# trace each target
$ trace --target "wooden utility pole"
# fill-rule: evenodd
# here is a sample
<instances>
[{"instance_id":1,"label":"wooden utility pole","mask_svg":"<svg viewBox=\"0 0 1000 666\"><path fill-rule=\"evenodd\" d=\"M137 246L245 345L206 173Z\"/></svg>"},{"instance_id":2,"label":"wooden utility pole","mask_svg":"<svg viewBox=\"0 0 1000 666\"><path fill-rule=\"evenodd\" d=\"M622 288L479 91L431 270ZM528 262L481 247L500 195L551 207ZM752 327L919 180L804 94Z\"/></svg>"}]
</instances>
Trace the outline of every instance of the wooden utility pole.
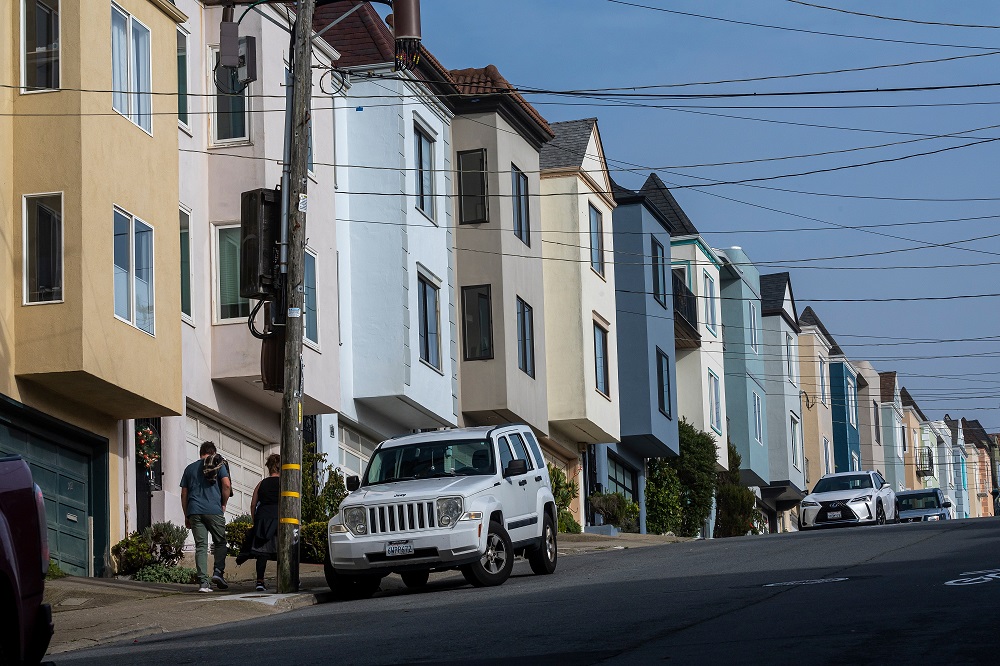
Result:
<instances>
[{"instance_id":1,"label":"wooden utility pole","mask_svg":"<svg viewBox=\"0 0 1000 666\"><path fill-rule=\"evenodd\" d=\"M307 164L312 87L312 27L316 0L299 0L297 8L293 54L291 108L285 110L292 115L292 135L288 200L287 261L284 288L287 307L280 451L282 467L280 477L281 494L279 508L277 591L283 593L298 592L302 477L302 411L303 393L302 360L304 289L303 269L306 232L307 188L308 181Z\"/></svg>"}]
</instances>

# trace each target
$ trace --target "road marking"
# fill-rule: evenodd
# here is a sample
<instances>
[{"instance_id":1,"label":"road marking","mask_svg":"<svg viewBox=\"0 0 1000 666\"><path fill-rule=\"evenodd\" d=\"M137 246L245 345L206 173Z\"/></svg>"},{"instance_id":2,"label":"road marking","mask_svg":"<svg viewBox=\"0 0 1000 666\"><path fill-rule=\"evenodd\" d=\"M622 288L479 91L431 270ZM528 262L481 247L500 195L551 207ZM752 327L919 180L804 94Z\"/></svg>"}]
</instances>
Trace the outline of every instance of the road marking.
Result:
<instances>
[{"instance_id":1,"label":"road marking","mask_svg":"<svg viewBox=\"0 0 1000 666\"><path fill-rule=\"evenodd\" d=\"M995 580L1000 580L1000 569L991 569L987 570L964 572L960 575L968 578L960 578L945 582L944 585L954 586L958 586L982 584L991 582Z\"/></svg>"},{"instance_id":2,"label":"road marking","mask_svg":"<svg viewBox=\"0 0 1000 666\"><path fill-rule=\"evenodd\" d=\"M840 577L838 578L814 579L806 580L783 582L765 584L764 587L792 586L820 584L845 581L850 579L846 577Z\"/></svg>"}]
</instances>

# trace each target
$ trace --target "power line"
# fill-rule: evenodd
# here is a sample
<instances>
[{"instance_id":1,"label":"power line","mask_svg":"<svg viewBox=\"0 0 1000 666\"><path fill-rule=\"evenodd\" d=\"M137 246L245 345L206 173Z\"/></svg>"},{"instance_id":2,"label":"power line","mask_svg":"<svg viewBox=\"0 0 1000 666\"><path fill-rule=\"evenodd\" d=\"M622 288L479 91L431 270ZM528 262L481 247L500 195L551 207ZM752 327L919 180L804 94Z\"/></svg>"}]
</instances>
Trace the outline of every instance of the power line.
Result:
<instances>
[{"instance_id":1,"label":"power line","mask_svg":"<svg viewBox=\"0 0 1000 666\"><path fill-rule=\"evenodd\" d=\"M972 24L952 23L946 22L926 21L896 17L885 16L849 10L806 2L803 0L786 0L789 2L807 7L846 14L856 16L896 22L900 22L923 25L980 29L998 29L1000 26L994 25Z\"/></svg>"}]
</instances>

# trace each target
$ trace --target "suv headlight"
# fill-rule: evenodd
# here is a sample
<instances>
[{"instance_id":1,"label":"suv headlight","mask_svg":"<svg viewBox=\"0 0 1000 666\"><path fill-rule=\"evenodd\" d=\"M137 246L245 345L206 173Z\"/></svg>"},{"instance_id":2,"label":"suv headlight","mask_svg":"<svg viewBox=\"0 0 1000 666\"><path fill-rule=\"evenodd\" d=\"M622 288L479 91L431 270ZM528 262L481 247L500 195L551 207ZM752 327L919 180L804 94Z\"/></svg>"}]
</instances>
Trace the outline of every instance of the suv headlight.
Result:
<instances>
[{"instance_id":1,"label":"suv headlight","mask_svg":"<svg viewBox=\"0 0 1000 666\"><path fill-rule=\"evenodd\" d=\"M866 496L857 497L851 500L851 502L867 502L871 500L871 495L864 495Z\"/></svg>"},{"instance_id":2,"label":"suv headlight","mask_svg":"<svg viewBox=\"0 0 1000 666\"><path fill-rule=\"evenodd\" d=\"M806 507L816 507L821 505L817 502L813 501L803 501L802 503L801 501L801 506Z\"/></svg>"},{"instance_id":3,"label":"suv headlight","mask_svg":"<svg viewBox=\"0 0 1000 666\"><path fill-rule=\"evenodd\" d=\"M441 527L453 527L463 514L463 501L461 497L446 497L437 499L436 503L437 517L437 524Z\"/></svg>"},{"instance_id":4,"label":"suv headlight","mask_svg":"<svg viewBox=\"0 0 1000 666\"><path fill-rule=\"evenodd\" d=\"M923 520L930 521L935 521L940 520L941 516L937 514L933 514L935 515L926 515Z\"/></svg>"},{"instance_id":5,"label":"suv headlight","mask_svg":"<svg viewBox=\"0 0 1000 666\"><path fill-rule=\"evenodd\" d=\"M364 507L348 507L343 512L345 526L357 535L363 535L367 533L367 513Z\"/></svg>"}]
</instances>

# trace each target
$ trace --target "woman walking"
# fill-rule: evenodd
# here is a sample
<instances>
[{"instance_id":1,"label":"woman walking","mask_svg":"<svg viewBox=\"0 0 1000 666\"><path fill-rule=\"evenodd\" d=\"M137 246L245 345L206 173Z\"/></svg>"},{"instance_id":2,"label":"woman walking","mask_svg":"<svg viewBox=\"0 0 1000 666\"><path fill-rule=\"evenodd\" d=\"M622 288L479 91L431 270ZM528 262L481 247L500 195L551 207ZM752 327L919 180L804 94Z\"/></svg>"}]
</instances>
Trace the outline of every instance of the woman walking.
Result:
<instances>
[{"instance_id":1,"label":"woman walking","mask_svg":"<svg viewBox=\"0 0 1000 666\"><path fill-rule=\"evenodd\" d=\"M260 481L254 491L251 503L251 516L253 520L253 526L246 538L237 561L238 565L252 557L256 559L256 591L266 591L264 578L267 561L276 559L277 548L276 541L279 520L280 474L280 455L272 454L267 458L266 467L269 475Z\"/></svg>"}]
</instances>

